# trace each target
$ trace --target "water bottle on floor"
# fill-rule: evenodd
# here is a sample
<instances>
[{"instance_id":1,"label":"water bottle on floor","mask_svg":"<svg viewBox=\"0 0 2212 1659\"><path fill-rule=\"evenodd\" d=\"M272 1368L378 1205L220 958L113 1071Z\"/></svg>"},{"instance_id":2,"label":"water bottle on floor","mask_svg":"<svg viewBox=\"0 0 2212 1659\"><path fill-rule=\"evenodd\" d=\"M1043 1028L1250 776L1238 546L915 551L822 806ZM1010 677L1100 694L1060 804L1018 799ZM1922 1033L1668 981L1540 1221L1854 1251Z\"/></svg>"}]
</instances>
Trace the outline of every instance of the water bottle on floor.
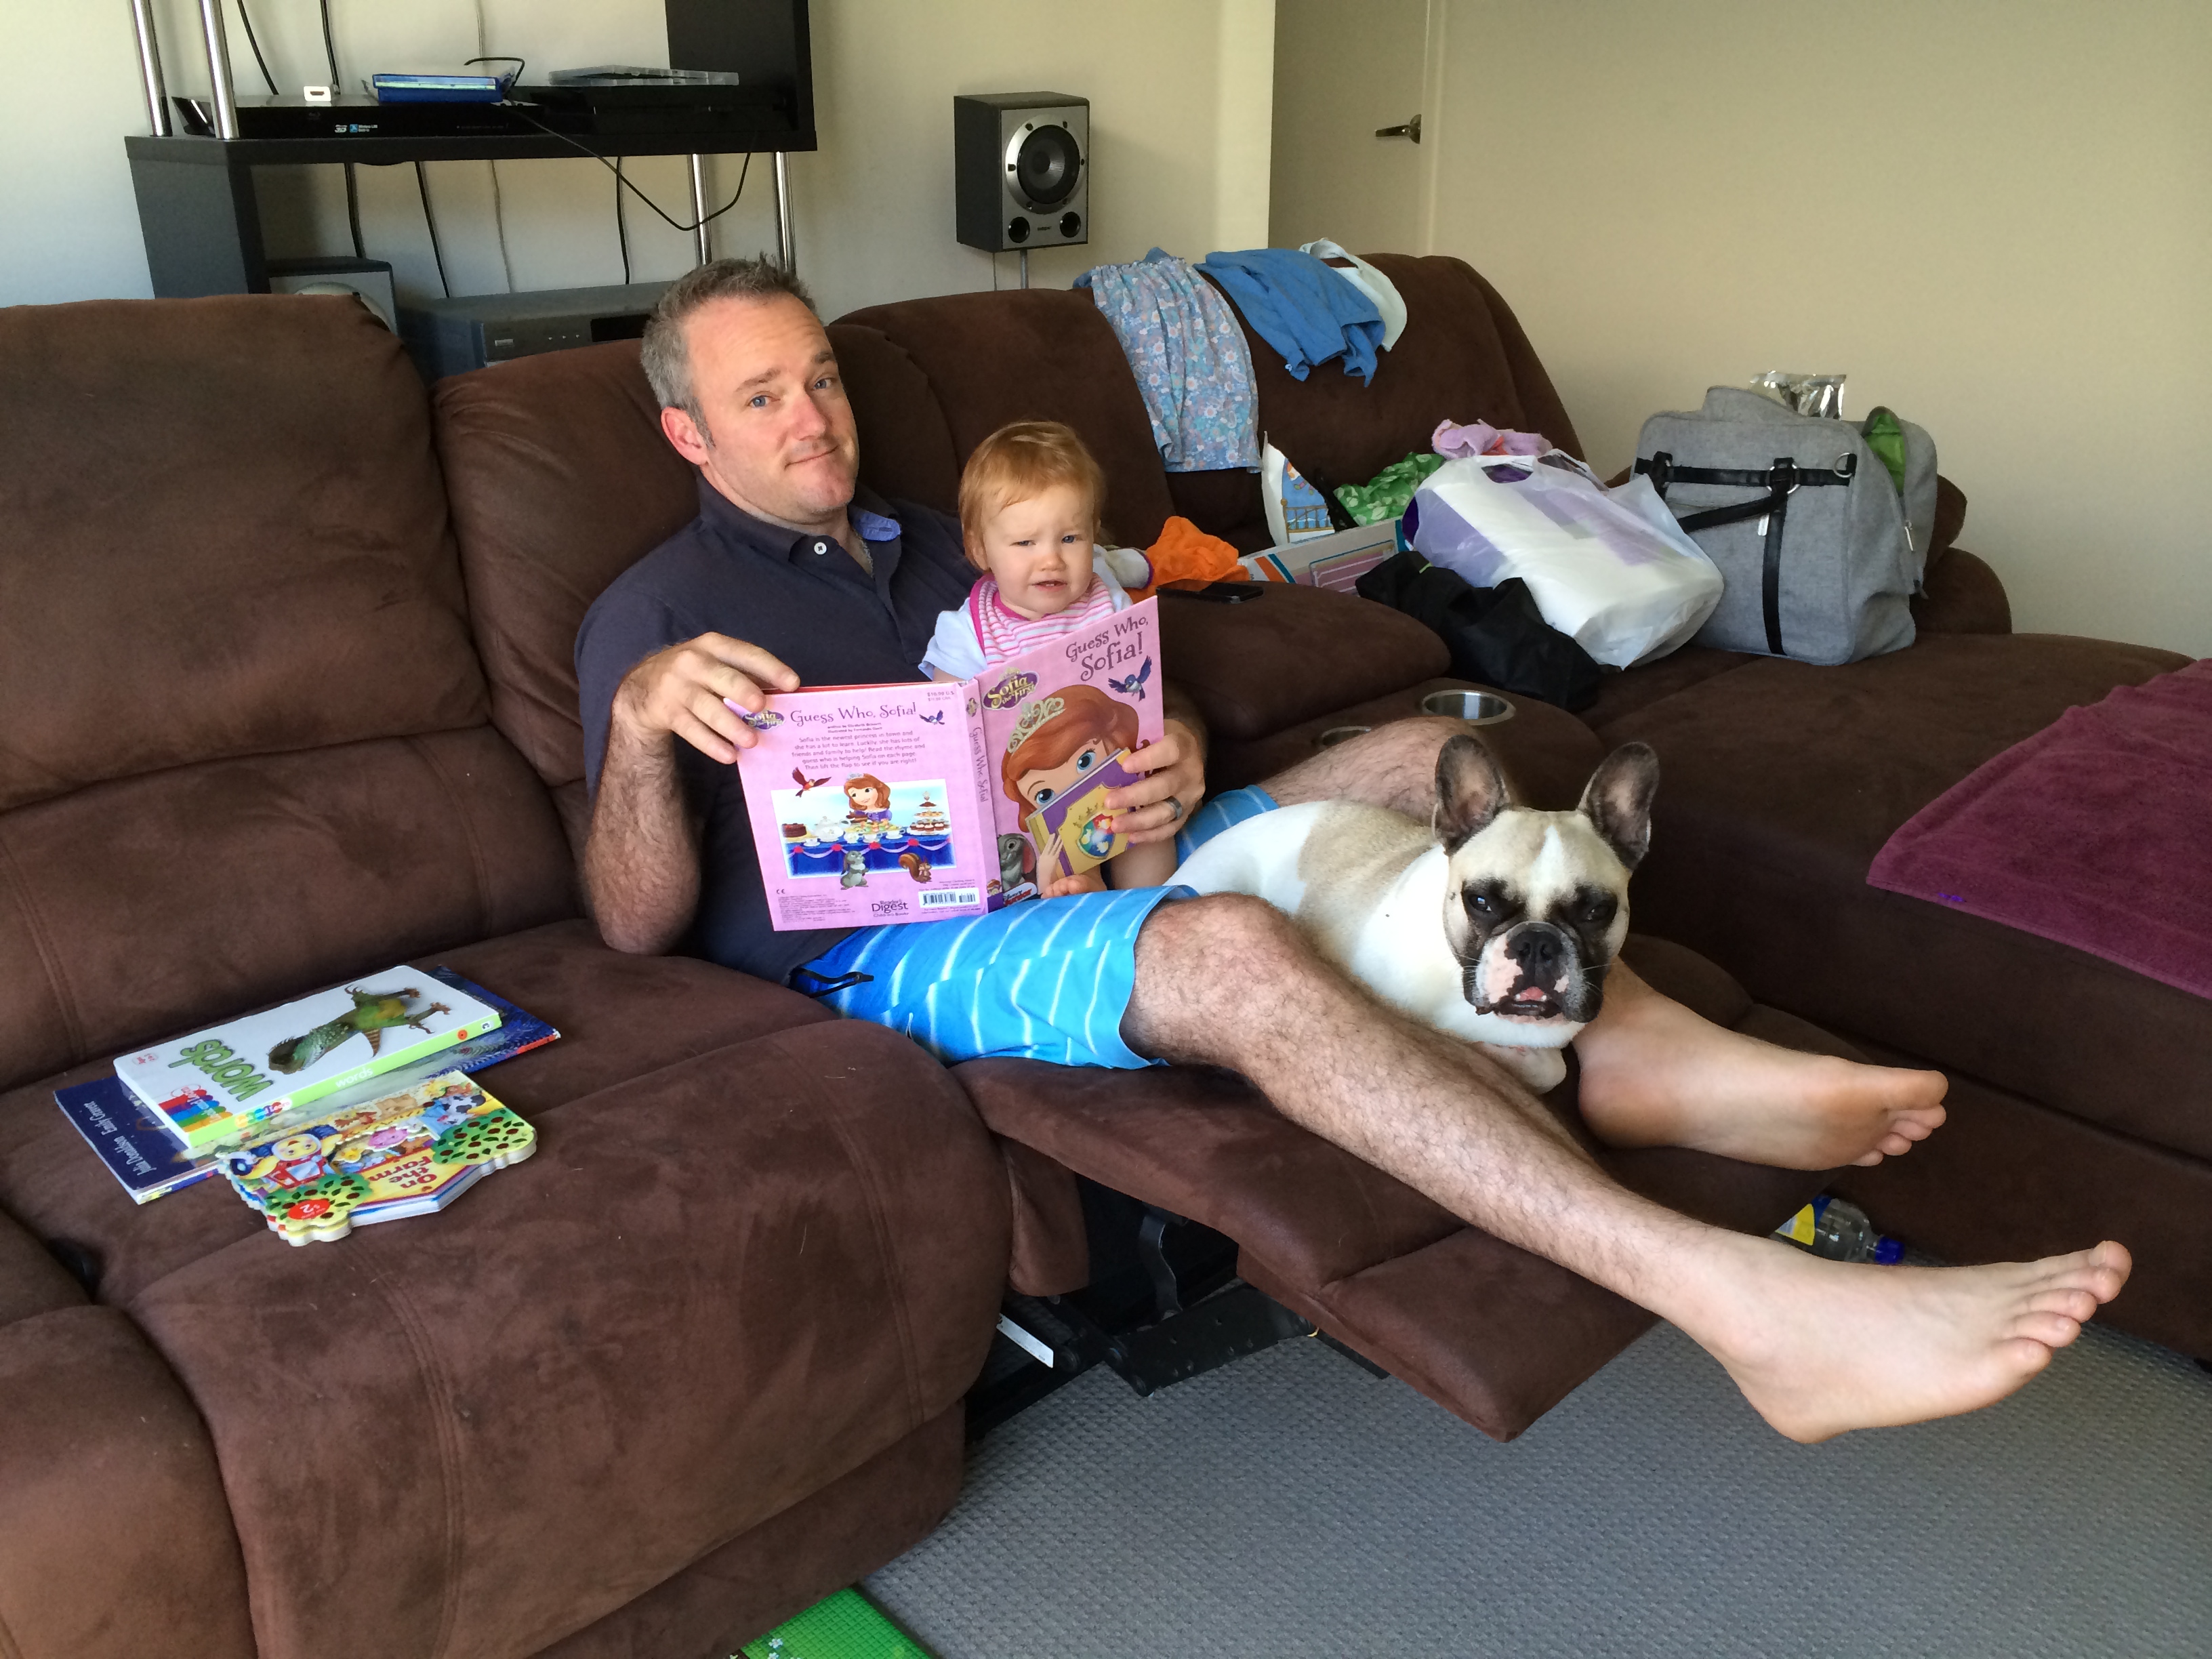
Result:
<instances>
[{"instance_id":1,"label":"water bottle on floor","mask_svg":"<svg viewBox=\"0 0 2212 1659\"><path fill-rule=\"evenodd\" d=\"M1775 1230L1774 1237L1796 1243L1816 1255L1838 1261L1893 1265L1901 1261L1904 1248L1899 1240L1877 1231L1863 1212L1848 1202L1823 1194L1816 1197Z\"/></svg>"}]
</instances>

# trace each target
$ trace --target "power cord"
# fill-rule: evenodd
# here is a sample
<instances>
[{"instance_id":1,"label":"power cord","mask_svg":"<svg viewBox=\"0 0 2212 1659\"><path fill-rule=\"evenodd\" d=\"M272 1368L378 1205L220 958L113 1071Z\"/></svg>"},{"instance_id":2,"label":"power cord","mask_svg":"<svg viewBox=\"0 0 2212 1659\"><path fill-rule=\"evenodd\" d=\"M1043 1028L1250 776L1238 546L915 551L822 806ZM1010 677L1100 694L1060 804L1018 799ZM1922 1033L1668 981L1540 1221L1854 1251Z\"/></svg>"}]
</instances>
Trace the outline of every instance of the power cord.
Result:
<instances>
[{"instance_id":1,"label":"power cord","mask_svg":"<svg viewBox=\"0 0 2212 1659\"><path fill-rule=\"evenodd\" d=\"M517 56L488 54L488 25L483 0L474 0L478 56L465 61L464 67L502 62L514 64L512 74L501 78L501 93L503 99L526 71L526 59ZM495 159L486 161L492 187L495 234L507 293L514 293L516 286L504 222L503 194Z\"/></svg>"},{"instance_id":2,"label":"power cord","mask_svg":"<svg viewBox=\"0 0 2212 1659\"><path fill-rule=\"evenodd\" d=\"M413 165L424 218L428 232L436 266L445 297L451 298L452 293L428 192L424 163L417 160Z\"/></svg>"},{"instance_id":3,"label":"power cord","mask_svg":"<svg viewBox=\"0 0 2212 1659\"><path fill-rule=\"evenodd\" d=\"M617 157L615 162L614 210L624 284L629 285L633 280L630 254L627 238L623 193L625 182L622 174L623 157Z\"/></svg>"},{"instance_id":4,"label":"power cord","mask_svg":"<svg viewBox=\"0 0 2212 1659\"><path fill-rule=\"evenodd\" d=\"M252 20L244 0L237 0L237 8L248 42L270 97L280 96L277 86L260 47Z\"/></svg>"},{"instance_id":5,"label":"power cord","mask_svg":"<svg viewBox=\"0 0 2212 1659\"><path fill-rule=\"evenodd\" d=\"M617 162L572 137L537 119L519 106L511 103L507 106L526 123L596 161L615 175L618 190L627 190L670 226L682 234L691 234L734 209L739 203L749 173L751 154L746 153L737 190L728 203L698 220L686 224L673 217L622 173Z\"/></svg>"}]
</instances>

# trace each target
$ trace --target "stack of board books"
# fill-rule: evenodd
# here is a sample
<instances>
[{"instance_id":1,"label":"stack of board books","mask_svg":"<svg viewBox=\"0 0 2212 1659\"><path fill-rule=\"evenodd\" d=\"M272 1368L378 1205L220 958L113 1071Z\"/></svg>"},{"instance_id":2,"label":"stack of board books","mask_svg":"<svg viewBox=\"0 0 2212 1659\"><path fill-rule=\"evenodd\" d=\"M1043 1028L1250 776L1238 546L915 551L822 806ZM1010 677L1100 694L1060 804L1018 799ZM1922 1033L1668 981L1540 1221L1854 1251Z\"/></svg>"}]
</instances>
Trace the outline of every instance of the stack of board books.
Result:
<instances>
[{"instance_id":1,"label":"stack of board books","mask_svg":"<svg viewBox=\"0 0 2212 1659\"><path fill-rule=\"evenodd\" d=\"M143 1204L223 1172L245 1200L270 1217L271 1228L295 1242L342 1236L350 1226L441 1208L485 1173L529 1155L529 1127L467 1080L467 1075L558 1038L557 1030L449 969L401 968L118 1059L115 1073L56 1091L57 1104L134 1200ZM464 1164L414 1156L431 1149L412 1145L431 1124L459 1133L444 1148L472 1154ZM316 1157L325 1164L312 1179L334 1176L330 1190L303 1194ZM276 1194L307 1211L289 1218L269 1207ZM374 1153L338 1145L356 1136L375 1140ZM386 1154L402 1143L410 1146L406 1160Z\"/></svg>"}]
</instances>

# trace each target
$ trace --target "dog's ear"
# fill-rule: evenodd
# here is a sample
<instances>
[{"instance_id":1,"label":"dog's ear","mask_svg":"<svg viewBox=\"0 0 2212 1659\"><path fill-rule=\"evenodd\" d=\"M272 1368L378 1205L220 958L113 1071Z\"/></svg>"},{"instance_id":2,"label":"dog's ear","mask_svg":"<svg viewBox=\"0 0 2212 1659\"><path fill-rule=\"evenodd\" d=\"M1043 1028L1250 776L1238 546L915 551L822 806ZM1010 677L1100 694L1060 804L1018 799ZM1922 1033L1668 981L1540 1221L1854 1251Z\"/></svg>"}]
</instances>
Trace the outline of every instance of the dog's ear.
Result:
<instances>
[{"instance_id":1,"label":"dog's ear","mask_svg":"<svg viewBox=\"0 0 2212 1659\"><path fill-rule=\"evenodd\" d=\"M1431 826L1449 854L1486 826L1510 804L1505 781L1492 755L1478 738L1462 734L1449 738L1437 755L1437 800Z\"/></svg>"},{"instance_id":2,"label":"dog's ear","mask_svg":"<svg viewBox=\"0 0 2212 1659\"><path fill-rule=\"evenodd\" d=\"M1659 763L1655 751L1643 743L1630 743L1616 750L1601 763L1589 781L1578 808L1627 868L1633 870L1644 858L1650 842L1651 810L1659 776Z\"/></svg>"}]
</instances>

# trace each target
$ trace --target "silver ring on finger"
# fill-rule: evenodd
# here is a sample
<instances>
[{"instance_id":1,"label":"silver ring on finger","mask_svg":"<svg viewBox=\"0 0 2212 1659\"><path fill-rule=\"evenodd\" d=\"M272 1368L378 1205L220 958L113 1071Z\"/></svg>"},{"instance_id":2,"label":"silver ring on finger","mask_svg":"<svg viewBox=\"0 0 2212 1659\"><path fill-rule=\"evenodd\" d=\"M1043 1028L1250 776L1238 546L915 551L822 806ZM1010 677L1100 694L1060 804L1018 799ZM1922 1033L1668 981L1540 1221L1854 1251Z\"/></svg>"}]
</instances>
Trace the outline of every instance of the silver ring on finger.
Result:
<instances>
[{"instance_id":1,"label":"silver ring on finger","mask_svg":"<svg viewBox=\"0 0 2212 1659\"><path fill-rule=\"evenodd\" d=\"M1169 820L1170 823L1179 822L1183 813L1183 807L1178 798L1170 796L1164 803L1170 810L1170 817Z\"/></svg>"}]
</instances>

